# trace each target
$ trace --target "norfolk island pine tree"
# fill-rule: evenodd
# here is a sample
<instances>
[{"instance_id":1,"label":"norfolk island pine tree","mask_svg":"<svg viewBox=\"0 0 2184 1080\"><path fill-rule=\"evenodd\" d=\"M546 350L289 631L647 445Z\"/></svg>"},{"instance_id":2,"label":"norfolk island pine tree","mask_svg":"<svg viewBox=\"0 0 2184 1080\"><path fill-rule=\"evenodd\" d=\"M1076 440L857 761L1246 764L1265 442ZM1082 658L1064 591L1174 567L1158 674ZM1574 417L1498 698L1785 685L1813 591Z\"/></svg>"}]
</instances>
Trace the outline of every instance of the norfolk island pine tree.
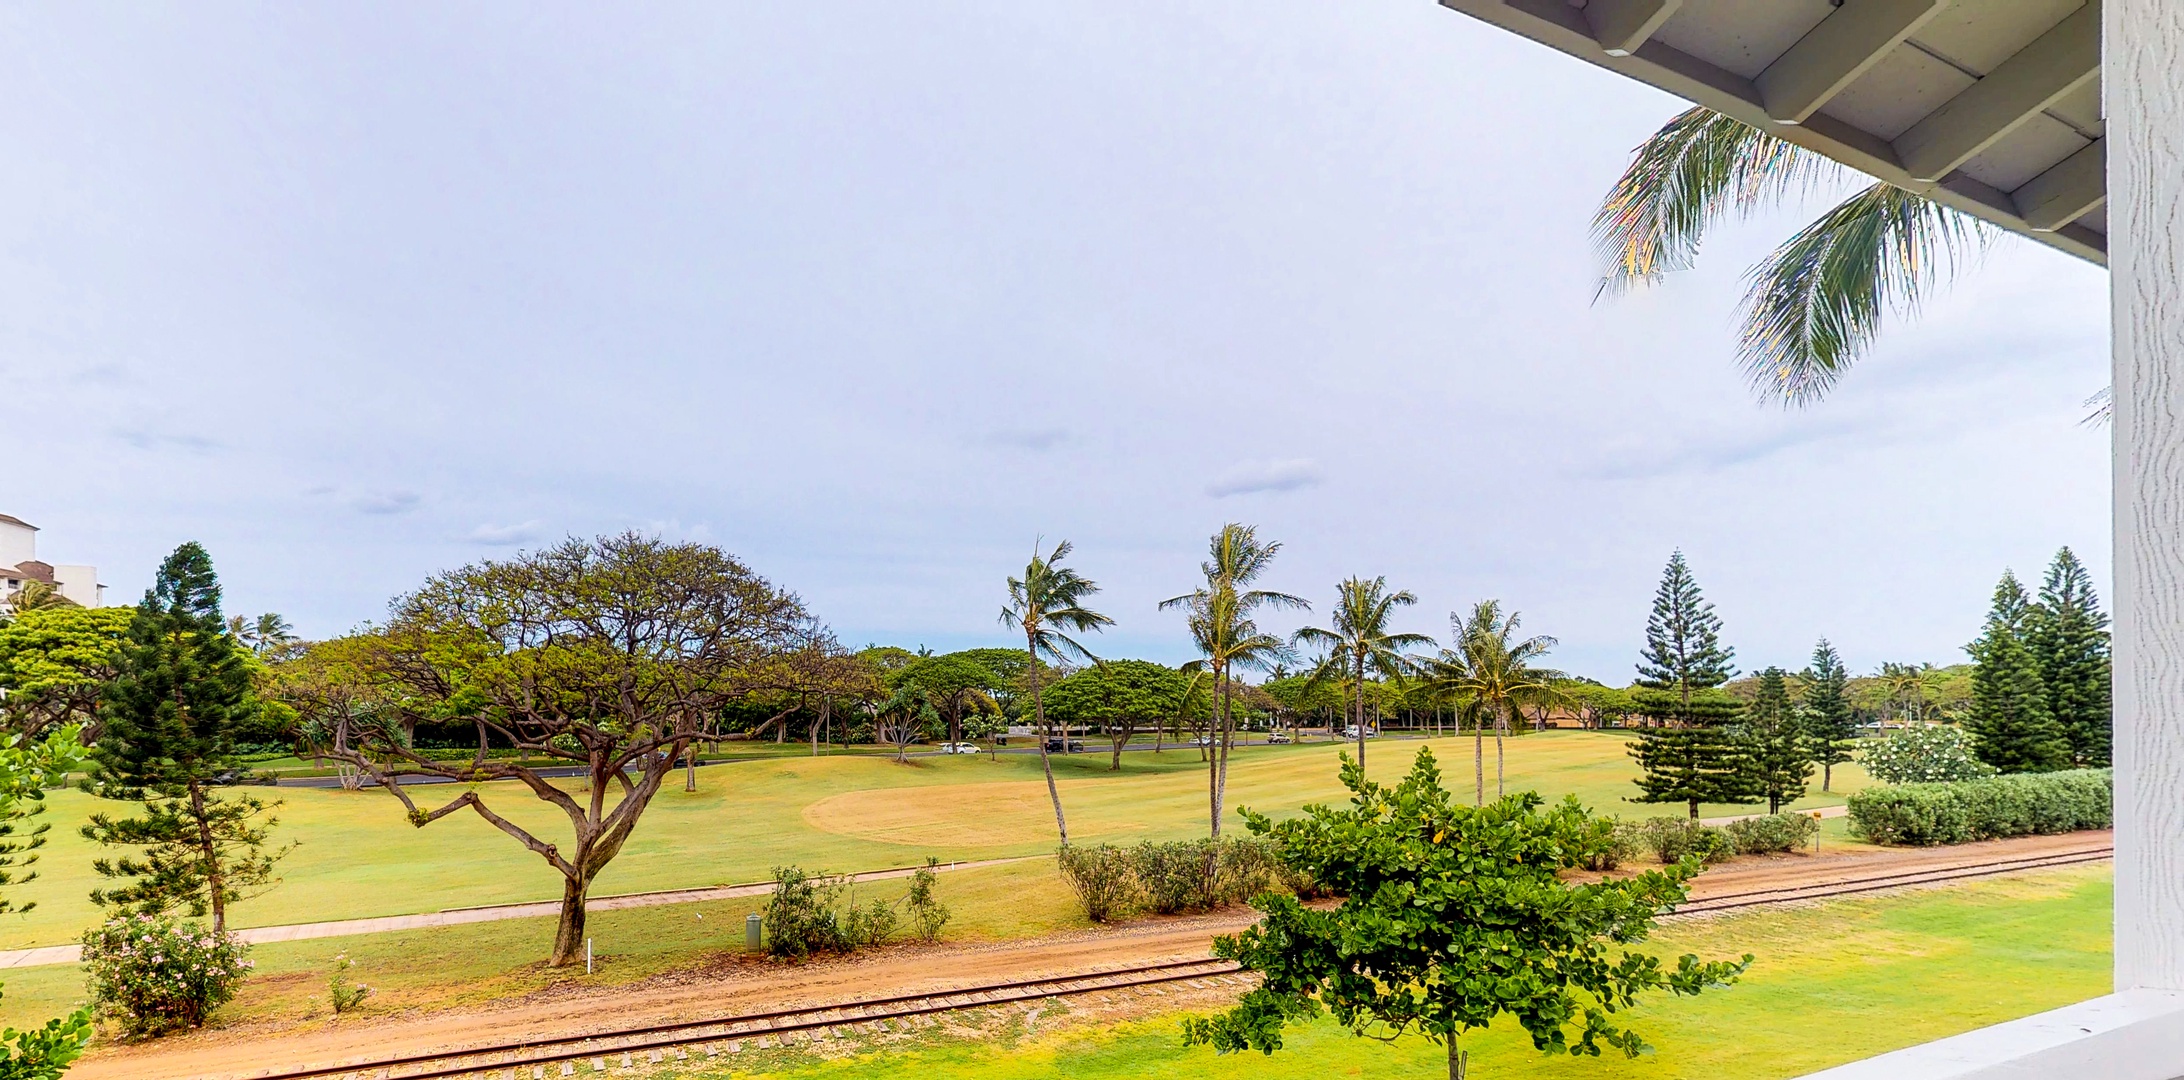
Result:
<instances>
[{"instance_id":1,"label":"norfolk island pine tree","mask_svg":"<svg viewBox=\"0 0 2184 1080\"><path fill-rule=\"evenodd\" d=\"M1701 592L1679 549L1667 564L1649 616L1638 674L1637 705L1654 721L1629 748L1643 773L1635 782L1643 793L1631 801L1643 803L1686 803L1690 818L1697 819L1701 803L1756 803L1749 766L1729 726L1742 709L1716 690L1734 674L1733 651L1719 642L1720 620Z\"/></svg>"},{"instance_id":2,"label":"norfolk island pine tree","mask_svg":"<svg viewBox=\"0 0 2184 1080\"><path fill-rule=\"evenodd\" d=\"M1770 814L1779 813L1783 804L1803 797L1813 764L1808 743L1790 700L1785 673L1778 667L1769 667L1760 673L1756 699L1744 712L1742 729L1753 785L1767 798Z\"/></svg>"},{"instance_id":3,"label":"norfolk island pine tree","mask_svg":"<svg viewBox=\"0 0 2184 1080\"><path fill-rule=\"evenodd\" d=\"M98 874L125 883L91 893L94 902L128 913L156 914L182 907L194 915L210 914L214 933L224 931L227 905L275 882L273 867L288 849L264 850L274 818L259 819L276 805L249 794L220 797L218 776L243 769L236 734L266 707L252 692L249 654L228 632L220 610L221 588L206 550L193 541L179 546L163 563L134 616L112 680L102 694L100 736L90 751L91 768L83 786L95 796L141 804L141 815L119 819L97 812L81 830L85 837L105 846L137 849L138 855L94 861Z\"/></svg>"},{"instance_id":4,"label":"norfolk island pine tree","mask_svg":"<svg viewBox=\"0 0 2184 1080\"><path fill-rule=\"evenodd\" d=\"M1799 714L1812 760L1823 769L1823 792L1831 790L1833 765L1851 761L1857 733L1855 716L1848 698L1848 673L1840 658L1826 638L1817 643L1809 666L1803 674L1804 689L1799 704Z\"/></svg>"},{"instance_id":5,"label":"norfolk island pine tree","mask_svg":"<svg viewBox=\"0 0 2184 1080\"><path fill-rule=\"evenodd\" d=\"M1975 736L1974 753L1980 760L2003 772L2035 772L2062 769L2070 764L2071 747L2063 730L2048 711L2048 701L2036 660L2023 638L2031 607L2015 574L2006 571L1994 592L1992 606L1980 637L1965 648L1973 658L1972 703L1964 726Z\"/></svg>"},{"instance_id":6,"label":"norfolk island pine tree","mask_svg":"<svg viewBox=\"0 0 2184 1080\"><path fill-rule=\"evenodd\" d=\"M2111 756L2111 665L2107 615L2101 610L2090 575L2067 546L2058 551L2045 576L2037 602L2029 609L2023 637L2038 667L2050 714L2070 744L2073 763L2084 768L2108 766Z\"/></svg>"}]
</instances>

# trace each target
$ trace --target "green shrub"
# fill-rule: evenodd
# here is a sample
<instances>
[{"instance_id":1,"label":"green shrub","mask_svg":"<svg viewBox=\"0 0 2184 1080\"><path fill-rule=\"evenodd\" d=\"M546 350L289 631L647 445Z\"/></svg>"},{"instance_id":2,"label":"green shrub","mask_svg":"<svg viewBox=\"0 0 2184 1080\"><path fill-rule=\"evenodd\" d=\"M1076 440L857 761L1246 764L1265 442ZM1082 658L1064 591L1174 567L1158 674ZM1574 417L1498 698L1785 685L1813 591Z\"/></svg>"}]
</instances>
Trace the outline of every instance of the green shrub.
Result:
<instances>
[{"instance_id":1,"label":"green shrub","mask_svg":"<svg viewBox=\"0 0 2184 1080\"><path fill-rule=\"evenodd\" d=\"M937 883L937 859L929 857L926 866L920 868L913 874L910 889L903 903L910 916L912 934L920 941L929 944L937 942L942 929L952 916L949 908L938 900L935 891Z\"/></svg>"},{"instance_id":2,"label":"green shrub","mask_svg":"<svg viewBox=\"0 0 2184 1080\"><path fill-rule=\"evenodd\" d=\"M1588 838L1598 843L1586 845L1591 852L1582 864L1582 868L1591 871L1611 871L1649 851L1643 824L1607 818L1594 818L1587 822Z\"/></svg>"},{"instance_id":3,"label":"green shrub","mask_svg":"<svg viewBox=\"0 0 2184 1080\"><path fill-rule=\"evenodd\" d=\"M1077 896L1089 920L1100 924L1125 915L1134 908L1140 889L1133 870L1131 854L1108 844L1091 846L1064 845L1056 852L1059 869Z\"/></svg>"},{"instance_id":4,"label":"green shrub","mask_svg":"<svg viewBox=\"0 0 2184 1080\"><path fill-rule=\"evenodd\" d=\"M1736 853L1727 833L1717 827L1705 825L1687 818L1656 817L1647 820L1639 827L1637 835L1643 850L1651 851L1662 864L1676 863L1686 856L1696 856L1701 862L1709 865L1725 861Z\"/></svg>"},{"instance_id":5,"label":"green shrub","mask_svg":"<svg viewBox=\"0 0 2184 1080\"><path fill-rule=\"evenodd\" d=\"M373 992L368 985L354 982L351 974L355 963L343 953L335 957L332 963L328 986L330 1002L335 1014L345 1013L357 1007Z\"/></svg>"},{"instance_id":6,"label":"green shrub","mask_svg":"<svg viewBox=\"0 0 2184 1080\"><path fill-rule=\"evenodd\" d=\"M767 933L766 952L778 958L799 959L815 953L848 951L851 946L835 910L846 885L841 878L807 872L793 865L774 868L775 885L763 917Z\"/></svg>"},{"instance_id":7,"label":"green shrub","mask_svg":"<svg viewBox=\"0 0 2184 1080\"><path fill-rule=\"evenodd\" d=\"M82 953L91 1004L101 1018L114 1021L125 1038L151 1037L201 1026L213 1011L233 998L245 972L253 966L239 937L164 918L142 915L113 920L85 932Z\"/></svg>"},{"instance_id":8,"label":"green shrub","mask_svg":"<svg viewBox=\"0 0 2184 1080\"><path fill-rule=\"evenodd\" d=\"M1970 735L1958 728L1951 726L1928 725L1911 728L1877 742L1859 754L1859 761L1871 777L1890 784L1958 782L1995 775L1994 768L1978 760L1972 752Z\"/></svg>"},{"instance_id":9,"label":"green shrub","mask_svg":"<svg viewBox=\"0 0 2184 1080\"><path fill-rule=\"evenodd\" d=\"M1209 839L1166 843L1142 842L1131 852L1131 866L1150 910L1161 915L1212 908L1218 880L1219 854Z\"/></svg>"},{"instance_id":10,"label":"green shrub","mask_svg":"<svg viewBox=\"0 0 2184 1080\"><path fill-rule=\"evenodd\" d=\"M1725 831L1737 854L1770 854L1794 851L1809 845L1820 828L1819 820L1807 814L1781 813L1735 820L1726 826Z\"/></svg>"},{"instance_id":11,"label":"green shrub","mask_svg":"<svg viewBox=\"0 0 2184 1080\"><path fill-rule=\"evenodd\" d=\"M1269 889L1275 879L1276 856L1271 844L1254 837L1223 838L1220 844L1217 875L1210 899L1214 907L1246 902Z\"/></svg>"},{"instance_id":12,"label":"green shrub","mask_svg":"<svg viewBox=\"0 0 2184 1080\"><path fill-rule=\"evenodd\" d=\"M886 944L899 931L900 919L892 904L880 899L874 899L862 906L850 902L841 919L843 951Z\"/></svg>"},{"instance_id":13,"label":"green shrub","mask_svg":"<svg viewBox=\"0 0 2184 1080\"><path fill-rule=\"evenodd\" d=\"M1851 827L1855 834L1876 844L1926 846L2039 834L2044 835L2112 826L2112 777L2108 769L1994 776L1952 783L1897 784L1860 791L1849 798Z\"/></svg>"}]
</instances>

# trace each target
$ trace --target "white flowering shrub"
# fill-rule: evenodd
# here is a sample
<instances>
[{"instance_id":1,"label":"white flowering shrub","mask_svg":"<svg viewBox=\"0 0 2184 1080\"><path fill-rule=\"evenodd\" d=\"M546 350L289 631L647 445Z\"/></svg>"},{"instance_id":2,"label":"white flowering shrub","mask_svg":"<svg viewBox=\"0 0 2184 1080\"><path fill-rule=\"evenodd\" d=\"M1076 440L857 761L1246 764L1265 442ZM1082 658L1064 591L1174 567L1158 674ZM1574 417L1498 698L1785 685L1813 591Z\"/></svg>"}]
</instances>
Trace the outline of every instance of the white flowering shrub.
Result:
<instances>
[{"instance_id":1,"label":"white flowering shrub","mask_svg":"<svg viewBox=\"0 0 2184 1080\"><path fill-rule=\"evenodd\" d=\"M1913 727L1879 741L1858 756L1868 775L1885 783L1940 783L1978 779L1994 775L1996 770L1973 756L1970 736L1955 726L1932 725Z\"/></svg>"},{"instance_id":2,"label":"white flowering shrub","mask_svg":"<svg viewBox=\"0 0 2184 1080\"><path fill-rule=\"evenodd\" d=\"M101 1019L113 1023L124 1038L146 1038L202 1026L211 1012L232 999L251 962L244 957L248 947L234 934L214 932L193 924L149 916L119 918L84 933L83 956L92 1006Z\"/></svg>"}]
</instances>

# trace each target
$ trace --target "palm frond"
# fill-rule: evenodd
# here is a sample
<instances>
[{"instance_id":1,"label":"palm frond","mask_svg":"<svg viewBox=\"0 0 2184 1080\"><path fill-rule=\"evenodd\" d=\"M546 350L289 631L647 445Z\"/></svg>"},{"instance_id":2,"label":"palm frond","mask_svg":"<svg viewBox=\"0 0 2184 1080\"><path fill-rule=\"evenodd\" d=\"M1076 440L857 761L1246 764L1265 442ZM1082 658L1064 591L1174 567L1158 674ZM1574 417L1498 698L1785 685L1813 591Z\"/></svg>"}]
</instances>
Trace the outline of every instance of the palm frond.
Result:
<instances>
[{"instance_id":1,"label":"palm frond","mask_svg":"<svg viewBox=\"0 0 2184 1080\"><path fill-rule=\"evenodd\" d=\"M1591 232L1604 269L1597 295L1615 295L1690 266L1708 228L1729 210L1744 212L1847 174L1836 162L1708 109L1697 106L1678 115L1635 150L1633 159L1595 214Z\"/></svg>"},{"instance_id":2,"label":"palm frond","mask_svg":"<svg viewBox=\"0 0 2184 1080\"><path fill-rule=\"evenodd\" d=\"M1789 239L1749 272L1739 357L1755 390L1788 404L1805 405L1825 394L1872 343L1887 312L1906 314L1962 260L1994 236L1994 229L1975 218L1887 184L1877 183L1841 203Z\"/></svg>"}]
</instances>

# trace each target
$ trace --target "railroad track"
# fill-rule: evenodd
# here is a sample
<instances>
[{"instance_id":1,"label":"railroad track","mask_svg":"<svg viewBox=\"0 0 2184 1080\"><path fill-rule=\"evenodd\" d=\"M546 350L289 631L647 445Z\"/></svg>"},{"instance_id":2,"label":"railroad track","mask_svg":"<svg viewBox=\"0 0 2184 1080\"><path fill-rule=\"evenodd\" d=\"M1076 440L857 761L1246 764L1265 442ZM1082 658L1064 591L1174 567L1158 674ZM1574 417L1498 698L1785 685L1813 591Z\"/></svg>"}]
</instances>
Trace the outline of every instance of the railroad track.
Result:
<instances>
[{"instance_id":1,"label":"railroad track","mask_svg":"<svg viewBox=\"0 0 2184 1080\"><path fill-rule=\"evenodd\" d=\"M909 1022L938 1013L1236 975L1240 969L1230 962L1204 958L838 1003L824 1006L740 1014L577 1035L533 1039L275 1073L256 1074L255 1080L414 1080L470 1077L530 1078L536 1070L558 1077L563 1066L582 1066L579 1075L665 1058L670 1050L713 1057L747 1042L833 1038L835 1028L890 1029L890 1022Z\"/></svg>"},{"instance_id":2,"label":"railroad track","mask_svg":"<svg viewBox=\"0 0 2184 1080\"><path fill-rule=\"evenodd\" d=\"M2108 860L2114 856L2112 846L1914 871L1907 871L1797 886L1787 886L1706 897L1679 905L1675 914L1693 914L1851 895L1882 890Z\"/></svg>"},{"instance_id":3,"label":"railroad track","mask_svg":"<svg viewBox=\"0 0 2184 1080\"><path fill-rule=\"evenodd\" d=\"M251 1080L530 1080L537 1076L590 1075L619 1066L665 1061L670 1051L712 1057L764 1039L774 1044L835 1037L835 1029L889 1030L896 1025L947 1012L1238 975L1241 969L1229 962L1205 958L844 1002L823 1006L739 1014L576 1035L521 1040L482 1046L257 1075ZM2105 847L1710 896L1678 906L1678 916L1819 899L2108 860L2114 849Z\"/></svg>"}]
</instances>

